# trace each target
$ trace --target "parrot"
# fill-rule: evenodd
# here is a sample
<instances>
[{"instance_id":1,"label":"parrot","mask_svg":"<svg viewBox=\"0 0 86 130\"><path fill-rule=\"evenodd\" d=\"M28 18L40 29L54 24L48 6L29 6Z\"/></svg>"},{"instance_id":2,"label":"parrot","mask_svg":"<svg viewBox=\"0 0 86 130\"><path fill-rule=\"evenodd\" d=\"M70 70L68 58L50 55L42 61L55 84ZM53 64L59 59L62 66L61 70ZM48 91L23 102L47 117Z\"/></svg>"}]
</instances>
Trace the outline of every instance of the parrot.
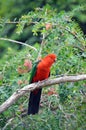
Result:
<instances>
[{"instance_id":1,"label":"parrot","mask_svg":"<svg viewBox=\"0 0 86 130\"><path fill-rule=\"evenodd\" d=\"M56 54L51 53L51 54L46 55L45 57L35 63L32 69L32 70L29 82L30 83L38 82L46 79L50 76L50 69L52 65L56 60ZM32 114L33 115L38 113L39 109L40 100L42 91L42 88L38 89L36 89L30 92L29 100L28 107L28 115Z\"/></svg>"}]
</instances>

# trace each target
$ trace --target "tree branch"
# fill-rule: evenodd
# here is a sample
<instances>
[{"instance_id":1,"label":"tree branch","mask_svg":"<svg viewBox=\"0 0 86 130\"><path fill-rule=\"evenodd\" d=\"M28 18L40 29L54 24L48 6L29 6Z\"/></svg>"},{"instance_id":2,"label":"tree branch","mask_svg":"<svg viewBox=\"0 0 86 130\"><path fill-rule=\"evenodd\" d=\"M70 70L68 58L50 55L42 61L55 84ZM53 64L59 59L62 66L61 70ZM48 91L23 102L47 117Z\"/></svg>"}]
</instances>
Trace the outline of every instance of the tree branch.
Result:
<instances>
[{"instance_id":1,"label":"tree branch","mask_svg":"<svg viewBox=\"0 0 86 130\"><path fill-rule=\"evenodd\" d=\"M35 89L42 88L46 86L57 84L68 82L74 82L84 80L86 80L86 74L81 74L83 75L69 76L65 76L57 78L44 80L39 82L27 85L21 89L20 89L13 93L14 94L10 96L0 107L0 113L2 113L3 112L13 104L22 96L29 92L34 90Z\"/></svg>"},{"instance_id":2,"label":"tree branch","mask_svg":"<svg viewBox=\"0 0 86 130\"><path fill-rule=\"evenodd\" d=\"M0 40L8 41L11 42L23 45L27 46L32 49L36 51L38 50L34 47L22 42L10 39L6 38L0 38Z\"/></svg>"}]
</instances>

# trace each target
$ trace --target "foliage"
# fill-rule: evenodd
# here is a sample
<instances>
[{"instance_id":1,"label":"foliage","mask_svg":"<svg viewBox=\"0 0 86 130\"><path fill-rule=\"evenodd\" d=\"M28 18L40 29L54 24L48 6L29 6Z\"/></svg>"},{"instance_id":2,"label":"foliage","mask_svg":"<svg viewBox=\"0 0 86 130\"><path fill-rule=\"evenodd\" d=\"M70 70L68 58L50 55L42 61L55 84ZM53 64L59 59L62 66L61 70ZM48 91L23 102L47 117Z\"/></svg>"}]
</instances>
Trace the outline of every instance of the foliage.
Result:
<instances>
[{"instance_id":1,"label":"foliage","mask_svg":"<svg viewBox=\"0 0 86 130\"><path fill-rule=\"evenodd\" d=\"M4 1L0 1L0 32L0 37L7 37L12 39L19 40L23 42L27 42L29 44L34 44L35 42L39 42L39 37L32 36L31 29L30 25L28 29L27 25L24 29L23 33L18 36L15 32L16 32L16 24L19 19L22 15L25 15L30 11L35 9L33 8L42 7L47 4L50 4L51 6L51 7L55 8L57 13L62 12L60 11L65 10L67 12L72 11L70 10L76 9L80 6L84 5L82 11L80 8L77 13L77 11L74 12L73 20L74 18L81 26L85 34L86 32L84 25L85 26L86 19L85 15L86 7L85 0L66 0L59 0L57 1L53 0L48 0L44 1L44 0L39 1L39 0L34 1L26 0L11 0L13 1L7 0L2 0ZM0 56L2 57L6 51L9 46L12 47L14 47L15 51L16 49L20 49L22 48L21 46L17 46L8 42L2 41L0 41L0 51L1 55ZM11 23L12 22L14 23Z\"/></svg>"},{"instance_id":2,"label":"foliage","mask_svg":"<svg viewBox=\"0 0 86 130\"><path fill-rule=\"evenodd\" d=\"M28 47L23 47L22 51L18 50L17 51L17 52L12 48L9 47L6 52L6 53L3 57L3 58L0 62L2 64L0 67L1 72L0 79L0 96L0 104L1 104L12 95L13 92L27 84L28 84L30 75L30 72L21 73L23 72L18 70L21 66L21 70L25 70L25 63L24 65L25 60L29 59L33 63L41 57L41 55L43 56L49 53L55 53L57 56L57 61L53 66L51 69L51 76L52 78L58 76L62 74L66 75L66 74L70 75L75 74L81 74L86 73L86 46L85 37L77 22L72 19L75 13L81 10L83 10L83 6L80 7L80 6L73 10L68 12L64 11L59 11L57 14L57 10L52 8L48 5L47 5L42 8L37 8L33 10L35 11L30 11L28 14L22 15L18 22L16 28L16 33L12 34L17 36L18 37L23 34L25 29L30 27L31 31L32 31L33 37L37 38L38 36L39 40L40 41L37 40L33 46L33 42L30 42L32 46L38 50L36 51ZM72 83L68 83L57 85L51 87L55 87L56 94L48 96L48 93L46 93L46 89L48 90L48 88L46 88L43 93L45 97L47 96L47 102L42 103L43 107L44 108L40 108L40 115L28 116L22 118L21 115L25 108L27 108L28 100L28 94L27 94L19 100L7 110L2 114L0 116L1 125L0 127L4 129L12 129L16 130L19 129L23 129L28 130L28 128L31 130L36 130L40 129L45 130L50 129L67 130L65 129L72 130L72 129L79 130L85 130L86 128L86 115L85 117L86 112L85 107L86 109L86 102L85 98L86 92L86 81L79 81L81 82ZM4 25L4 23L1 24Z\"/></svg>"}]
</instances>

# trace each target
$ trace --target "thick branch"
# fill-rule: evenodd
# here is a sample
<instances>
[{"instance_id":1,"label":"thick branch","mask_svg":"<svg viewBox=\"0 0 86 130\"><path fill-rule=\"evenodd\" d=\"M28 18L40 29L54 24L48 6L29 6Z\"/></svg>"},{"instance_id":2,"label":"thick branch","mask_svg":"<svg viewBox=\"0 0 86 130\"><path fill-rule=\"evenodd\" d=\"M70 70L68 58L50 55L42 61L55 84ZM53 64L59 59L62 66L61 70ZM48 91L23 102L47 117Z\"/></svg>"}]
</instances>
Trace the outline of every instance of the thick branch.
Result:
<instances>
[{"instance_id":1,"label":"thick branch","mask_svg":"<svg viewBox=\"0 0 86 130\"><path fill-rule=\"evenodd\" d=\"M13 93L14 94L10 97L8 97L10 98L6 100L0 107L0 113L4 112L4 111L8 108L14 103L22 96L29 92L34 90L35 89L40 88L51 85L63 83L68 82L74 82L82 80L86 80L86 74L82 74L84 75L70 76L65 76L53 79L49 79L35 83L28 85L27 85L21 89L20 89Z\"/></svg>"}]
</instances>

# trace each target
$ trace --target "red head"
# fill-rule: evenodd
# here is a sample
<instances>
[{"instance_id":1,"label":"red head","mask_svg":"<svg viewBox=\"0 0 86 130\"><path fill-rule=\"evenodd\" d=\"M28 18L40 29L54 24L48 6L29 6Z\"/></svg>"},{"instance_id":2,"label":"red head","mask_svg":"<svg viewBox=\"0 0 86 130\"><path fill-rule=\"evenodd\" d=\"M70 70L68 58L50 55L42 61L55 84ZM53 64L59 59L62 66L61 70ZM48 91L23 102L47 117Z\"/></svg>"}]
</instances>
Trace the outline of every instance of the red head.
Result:
<instances>
[{"instance_id":1,"label":"red head","mask_svg":"<svg viewBox=\"0 0 86 130\"><path fill-rule=\"evenodd\" d=\"M43 58L43 60L48 67L51 67L52 65L56 60L56 55L54 54L49 54Z\"/></svg>"},{"instance_id":2,"label":"red head","mask_svg":"<svg viewBox=\"0 0 86 130\"><path fill-rule=\"evenodd\" d=\"M49 58L53 60L54 63L56 60L56 55L52 53L53 54L49 54L44 58Z\"/></svg>"}]
</instances>

